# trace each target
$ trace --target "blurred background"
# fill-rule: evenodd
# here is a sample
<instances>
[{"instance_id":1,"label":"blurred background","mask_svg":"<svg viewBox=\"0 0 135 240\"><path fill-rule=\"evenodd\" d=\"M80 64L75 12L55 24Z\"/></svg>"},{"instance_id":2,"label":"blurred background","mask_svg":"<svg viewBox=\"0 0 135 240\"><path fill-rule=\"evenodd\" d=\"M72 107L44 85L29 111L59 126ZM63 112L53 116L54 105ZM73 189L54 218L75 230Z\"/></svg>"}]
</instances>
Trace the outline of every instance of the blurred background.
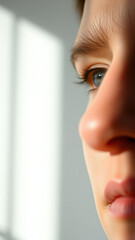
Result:
<instances>
[{"instance_id":1,"label":"blurred background","mask_svg":"<svg viewBox=\"0 0 135 240\"><path fill-rule=\"evenodd\" d=\"M75 39L79 25L79 19L75 9L75 0L0 0L0 240L88 240L107 239L100 224L96 211L91 188L84 160L80 138L78 132L78 126L79 120L86 107L88 95L87 90L75 84L77 81L77 75L70 62L71 49Z\"/></svg>"}]
</instances>

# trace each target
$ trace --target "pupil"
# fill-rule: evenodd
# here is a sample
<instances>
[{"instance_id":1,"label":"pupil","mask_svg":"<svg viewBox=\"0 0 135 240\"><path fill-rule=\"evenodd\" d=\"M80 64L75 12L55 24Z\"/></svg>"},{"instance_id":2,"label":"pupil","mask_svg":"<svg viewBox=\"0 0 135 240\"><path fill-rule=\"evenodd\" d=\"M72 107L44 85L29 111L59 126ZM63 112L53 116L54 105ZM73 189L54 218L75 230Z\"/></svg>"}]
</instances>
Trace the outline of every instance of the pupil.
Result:
<instances>
[{"instance_id":1,"label":"pupil","mask_svg":"<svg viewBox=\"0 0 135 240\"><path fill-rule=\"evenodd\" d=\"M103 70L98 71L100 70L97 71L99 72L94 73L93 76L93 82L96 88L97 87L101 84L101 83L105 74L106 70L105 69Z\"/></svg>"}]
</instances>

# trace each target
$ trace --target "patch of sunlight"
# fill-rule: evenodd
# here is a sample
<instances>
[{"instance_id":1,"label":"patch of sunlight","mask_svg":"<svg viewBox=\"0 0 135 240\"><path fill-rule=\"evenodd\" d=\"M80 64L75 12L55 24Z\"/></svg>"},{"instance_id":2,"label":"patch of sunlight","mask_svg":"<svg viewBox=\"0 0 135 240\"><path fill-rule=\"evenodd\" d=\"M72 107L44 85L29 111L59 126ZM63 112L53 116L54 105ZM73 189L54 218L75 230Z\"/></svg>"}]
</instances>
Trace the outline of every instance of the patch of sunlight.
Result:
<instances>
[{"instance_id":1,"label":"patch of sunlight","mask_svg":"<svg viewBox=\"0 0 135 240\"><path fill-rule=\"evenodd\" d=\"M8 178L9 164L8 166L10 159L9 160L10 145L9 147L10 141L9 143L10 135L10 123L11 107L10 103L11 97L11 90L10 92L11 87L12 63L12 58L13 54L12 50L13 42L13 36L15 19L14 14L7 10L2 7L0 7L0 230L2 231L6 231L8 227L8 204L9 200L8 189L11 186L8 186L9 182Z\"/></svg>"},{"instance_id":2,"label":"patch of sunlight","mask_svg":"<svg viewBox=\"0 0 135 240\"><path fill-rule=\"evenodd\" d=\"M16 114L15 133L15 164L14 181L15 185L14 192L14 201L13 212L14 212L12 233L17 239L39 240L54 240L58 239L59 227L59 214L60 174L61 164L60 159L61 145L61 133L62 81L62 44L59 39L45 31L22 19L17 23L17 40L18 44L17 49L16 73L17 81Z\"/></svg>"}]
</instances>

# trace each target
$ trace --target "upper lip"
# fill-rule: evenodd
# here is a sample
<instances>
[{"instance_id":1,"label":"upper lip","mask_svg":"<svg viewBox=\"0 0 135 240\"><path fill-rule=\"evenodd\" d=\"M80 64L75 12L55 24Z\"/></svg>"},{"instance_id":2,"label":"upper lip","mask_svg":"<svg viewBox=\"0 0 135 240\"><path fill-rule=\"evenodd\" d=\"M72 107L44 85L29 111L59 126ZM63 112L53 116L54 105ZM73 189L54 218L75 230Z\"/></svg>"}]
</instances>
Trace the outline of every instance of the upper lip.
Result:
<instances>
[{"instance_id":1,"label":"upper lip","mask_svg":"<svg viewBox=\"0 0 135 240\"><path fill-rule=\"evenodd\" d=\"M117 180L113 180L109 181L107 185L106 186L104 193L105 199L108 204L111 204L116 198L124 196L135 197L135 178L129 178L123 181Z\"/></svg>"}]
</instances>

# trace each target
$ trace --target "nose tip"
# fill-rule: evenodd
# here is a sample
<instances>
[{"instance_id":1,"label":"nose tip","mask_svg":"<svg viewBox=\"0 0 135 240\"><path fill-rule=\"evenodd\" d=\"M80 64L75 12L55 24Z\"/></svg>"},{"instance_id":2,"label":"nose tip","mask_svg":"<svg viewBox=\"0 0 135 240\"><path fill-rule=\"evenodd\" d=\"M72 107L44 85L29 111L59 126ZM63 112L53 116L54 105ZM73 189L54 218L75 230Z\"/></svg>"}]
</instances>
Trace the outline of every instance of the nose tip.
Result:
<instances>
[{"instance_id":1,"label":"nose tip","mask_svg":"<svg viewBox=\"0 0 135 240\"><path fill-rule=\"evenodd\" d=\"M93 115L95 114L91 113L91 110L87 110L83 117L81 119L79 125L79 132L82 139L92 148L99 151L104 151L112 153L110 154L112 155L120 153L125 150L128 149L135 149L135 133L134 135L135 130L132 126L130 129L130 125L128 122L120 121L125 116L120 116L119 119L109 119L109 114L104 114L95 116Z\"/></svg>"},{"instance_id":2,"label":"nose tip","mask_svg":"<svg viewBox=\"0 0 135 240\"><path fill-rule=\"evenodd\" d=\"M107 144L114 134L112 128L106 125L109 125L104 122L100 119L102 118L98 119L94 119L90 117L85 114L82 118L79 125L79 131L80 135L85 141L88 145L97 150L106 151L107 149Z\"/></svg>"}]
</instances>

